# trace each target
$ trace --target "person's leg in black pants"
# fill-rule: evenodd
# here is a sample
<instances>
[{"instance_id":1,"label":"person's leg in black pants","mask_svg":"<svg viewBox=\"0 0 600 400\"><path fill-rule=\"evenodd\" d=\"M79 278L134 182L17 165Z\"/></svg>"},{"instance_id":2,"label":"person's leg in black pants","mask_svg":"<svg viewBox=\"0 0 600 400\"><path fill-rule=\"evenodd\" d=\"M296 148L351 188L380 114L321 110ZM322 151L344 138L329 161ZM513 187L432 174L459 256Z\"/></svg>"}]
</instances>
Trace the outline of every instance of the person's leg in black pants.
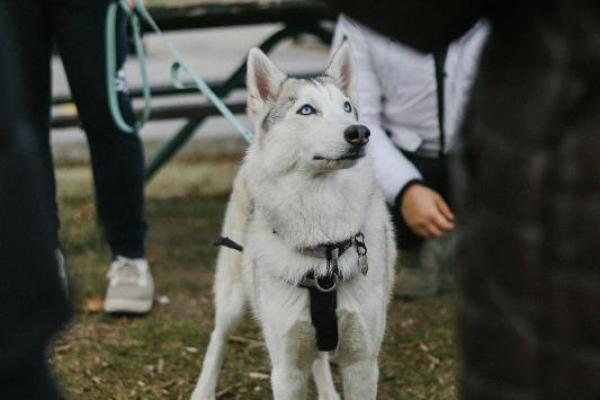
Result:
<instances>
[{"instance_id":1,"label":"person's leg in black pants","mask_svg":"<svg viewBox=\"0 0 600 400\"><path fill-rule=\"evenodd\" d=\"M47 134L31 113L33 97L29 91L31 82L41 77L29 75L33 63L40 58L36 47L26 47L40 42L46 28L39 8L29 1L0 0L0 87L5 100L0 108L0 393L1 399L26 400L57 400L61 397L48 368L46 348L51 337L64 323L69 315L69 307L65 294L61 288L54 251L56 246L56 216L53 198L47 187L48 172L44 146L40 146L40 138ZM25 23L28 35L23 35ZM40 91L40 97L48 92Z\"/></svg>"},{"instance_id":2,"label":"person's leg in black pants","mask_svg":"<svg viewBox=\"0 0 600 400\"><path fill-rule=\"evenodd\" d=\"M64 4L55 10L54 22L58 46L81 122L89 142L96 193L98 216L114 256L122 256L141 259L144 255L144 243L146 228L144 217L144 160L142 144L137 132L127 133L120 130L113 121L108 106L105 67L105 19L108 0L64 0ZM123 16L120 15L118 38L119 45L118 64L124 63L127 52L127 40ZM119 91L119 102L124 118L132 126L135 122L130 99L127 93Z\"/></svg>"},{"instance_id":3,"label":"person's leg in black pants","mask_svg":"<svg viewBox=\"0 0 600 400\"><path fill-rule=\"evenodd\" d=\"M15 50L18 55L22 79L19 84L23 101L23 116L32 128L30 138L40 160L40 183L46 195L50 200L46 205L48 214L51 215L51 243L55 249L59 247L58 231L59 227L59 220L55 195L55 181L49 133L50 123L50 62L52 29L49 16L50 7L45 1L35 0L24 0L20 1L3 1L2 6L6 15L15 21L12 38L18 46ZM8 102L13 101L7 96Z\"/></svg>"},{"instance_id":4,"label":"person's leg in black pants","mask_svg":"<svg viewBox=\"0 0 600 400\"><path fill-rule=\"evenodd\" d=\"M109 276L110 281L104 305L105 311L119 313L144 313L150 311L153 301L153 281L144 254L144 244L146 229L144 218L144 160L142 144L137 132L129 133L120 130L114 122L109 109L106 70L105 21L109 0L61 0L61 6L54 9L53 20L58 46L83 128L86 133L90 147L98 213L99 219L112 252L113 259ZM127 40L124 16L120 11L117 24L118 52L118 64L123 65L127 52ZM121 111L126 121L131 125L136 124L126 85L121 84L118 95Z\"/></svg>"}]
</instances>

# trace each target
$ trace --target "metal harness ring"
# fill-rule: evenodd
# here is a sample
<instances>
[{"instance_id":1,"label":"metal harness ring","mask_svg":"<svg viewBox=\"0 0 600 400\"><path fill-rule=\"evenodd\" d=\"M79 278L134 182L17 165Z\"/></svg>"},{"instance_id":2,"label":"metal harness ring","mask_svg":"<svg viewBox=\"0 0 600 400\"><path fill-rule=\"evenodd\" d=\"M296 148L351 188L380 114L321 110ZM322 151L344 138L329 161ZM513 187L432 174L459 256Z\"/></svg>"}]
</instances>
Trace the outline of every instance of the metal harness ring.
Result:
<instances>
[{"instance_id":1,"label":"metal harness ring","mask_svg":"<svg viewBox=\"0 0 600 400\"><path fill-rule=\"evenodd\" d=\"M314 279L314 284L317 290L321 292L326 293L334 291L337 287L337 285L339 281L339 276L336 274L332 274L331 276L332 280L332 283L330 287L325 288L321 286L319 277Z\"/></svg>"}]
</instances>

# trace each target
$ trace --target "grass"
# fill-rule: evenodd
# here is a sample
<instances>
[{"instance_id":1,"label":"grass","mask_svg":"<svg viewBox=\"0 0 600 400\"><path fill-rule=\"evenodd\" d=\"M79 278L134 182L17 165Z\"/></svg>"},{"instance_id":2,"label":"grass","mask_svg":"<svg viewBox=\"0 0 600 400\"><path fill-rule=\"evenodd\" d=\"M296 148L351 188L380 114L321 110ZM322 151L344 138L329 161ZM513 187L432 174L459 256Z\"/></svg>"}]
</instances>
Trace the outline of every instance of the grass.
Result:
<instances>
[{"instance_id":1,"label":"grass","mask_svg":"<svg viewBox=\"0 0 600 400\"><path fill-rule=\"evenodd\" d=\"M150 225L147 255L155 276L157 295L169 300L168 304L157 304L151 314L143 318L110 317L99 312L106 282L104 275L108 266L109 251L97 227L89 168L82 166L66 166L58 169L59 197L63 224L62 239L70 270L76 286L74 301L76 316L69 327L56 341L51 352L51 360L68 399L188 399L195 383L212 326L213 308L211 294L213 267L216 251L211 242L217 236L232 180L237 168L237 160L203 160L192 162L170 163L147 188L147 218ZM447 295L416 302L394 302L390 307L387 333L380 359L379 399L406 400L455 400L455 379L454 310L452 297ZM260 331L252 319L248 318L232 337L229 353L219 384L220 399L261 400L270 398L268 357L261 341Z\"/></svg>"}]
</instances>

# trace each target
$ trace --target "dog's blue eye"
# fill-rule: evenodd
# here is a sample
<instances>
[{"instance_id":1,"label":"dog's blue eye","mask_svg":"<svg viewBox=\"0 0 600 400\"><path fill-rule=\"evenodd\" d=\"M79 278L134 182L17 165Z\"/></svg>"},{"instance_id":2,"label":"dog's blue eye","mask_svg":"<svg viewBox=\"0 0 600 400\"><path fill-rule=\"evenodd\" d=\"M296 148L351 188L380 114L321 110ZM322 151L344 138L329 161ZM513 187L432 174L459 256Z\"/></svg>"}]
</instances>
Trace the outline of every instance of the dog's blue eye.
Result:
<instances>
[{"instance_id":1,"label":"dog's blue eye","mask_svg":"<svg viewBox=\"0 0 600 400\"><path fill-rule=\"evenodd\" d=\"M297 113L305 116L310 115L316 113L316 112L315 108L310 105L306 104L307 105L304 105L299 109Z\"/></svg>"},{"instance_id":2,"label":"dog's blue eye","mask_svg":"<svg viewBox=\"0 0 600 400\"><path fill-rule=\"evenodd\" d=\"M345 112L349 113L352 112L352 104L351 106L350 102L346 101L344 104L344 108Z\"/></svg>"}]
</instances>

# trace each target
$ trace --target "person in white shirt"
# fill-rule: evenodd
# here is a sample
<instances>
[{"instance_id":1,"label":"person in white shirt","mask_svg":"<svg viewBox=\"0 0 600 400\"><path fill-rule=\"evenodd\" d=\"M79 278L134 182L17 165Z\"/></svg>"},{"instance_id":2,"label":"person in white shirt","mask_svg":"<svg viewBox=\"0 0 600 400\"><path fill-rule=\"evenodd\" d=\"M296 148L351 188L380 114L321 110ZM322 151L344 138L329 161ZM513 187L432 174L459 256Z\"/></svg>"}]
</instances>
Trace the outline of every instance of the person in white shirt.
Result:
<instances>
[{"instance_id":1,"label":"person in white shirt","mask_svg":"<svg viewBox=\"0 0 600 400\"><path fill-rule=\"evenodd\" d=\"M401 296L418 297L435 294L440 290L444 271L442 267L445 250L453 241L456 220L451 205L451 189L448 176L449 156L457 151L458 135L470 90L476 75L479 55L487 36L488 26L482 21L443 51L435 54L425 54L385 37L349 18L341 15L337 24L333 46L334 50L344 40L350 41L356 67L356 80L359 120L371 129L371 149L376 178L383 189L395 222L400 253L400 265L407 267L399 270L396 294Z\"/></svg>"}]
</instances>

